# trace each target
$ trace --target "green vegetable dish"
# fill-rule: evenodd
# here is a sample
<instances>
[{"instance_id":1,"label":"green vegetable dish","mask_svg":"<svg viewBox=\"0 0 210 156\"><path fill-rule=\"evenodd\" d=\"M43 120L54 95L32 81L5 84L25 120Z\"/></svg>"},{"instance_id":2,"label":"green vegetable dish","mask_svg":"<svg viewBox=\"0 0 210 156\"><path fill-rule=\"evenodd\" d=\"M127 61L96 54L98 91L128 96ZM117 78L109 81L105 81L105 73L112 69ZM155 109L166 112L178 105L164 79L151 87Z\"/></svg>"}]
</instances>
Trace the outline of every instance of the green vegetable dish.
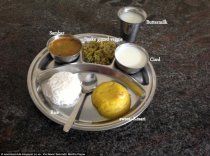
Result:
<instances>
[{"instance_id":1,"label":"green vegetable dish","mask_svg":"<svg viewBox=\"0 0 210 156\"><path fill-rule=\"evenodd\" d=\"M83 58L85 62L92 63L107 65L111 64L114 58L114 52L116 48L116 43L112 41L103 41L99 42L95 41L90 41L92 42L85 43L83 46Z\"/></svg>"}]
</instances>

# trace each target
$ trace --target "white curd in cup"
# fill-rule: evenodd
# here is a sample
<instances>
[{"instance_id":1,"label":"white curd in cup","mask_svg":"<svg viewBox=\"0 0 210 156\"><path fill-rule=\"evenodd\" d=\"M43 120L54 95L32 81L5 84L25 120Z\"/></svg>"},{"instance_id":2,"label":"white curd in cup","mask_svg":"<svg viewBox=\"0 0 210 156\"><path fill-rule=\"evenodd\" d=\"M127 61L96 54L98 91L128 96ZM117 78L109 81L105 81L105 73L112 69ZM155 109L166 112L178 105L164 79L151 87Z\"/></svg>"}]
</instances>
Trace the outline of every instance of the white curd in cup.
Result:
<instances>
[{"instance_id":1,"label":"white curd in cup","mask_svg":"<svg viewBox=\"0 0 210 156\"><path fill-rule=\"evenodd\" d=\"M143 68L146 64L148 60L148 56L147 56L144 51L139 48L132 45L124 45L120 47L116 50L115 55L116 58L118 62L124 66L128 67L129 68Z\"/></svg>"}]
</instances>

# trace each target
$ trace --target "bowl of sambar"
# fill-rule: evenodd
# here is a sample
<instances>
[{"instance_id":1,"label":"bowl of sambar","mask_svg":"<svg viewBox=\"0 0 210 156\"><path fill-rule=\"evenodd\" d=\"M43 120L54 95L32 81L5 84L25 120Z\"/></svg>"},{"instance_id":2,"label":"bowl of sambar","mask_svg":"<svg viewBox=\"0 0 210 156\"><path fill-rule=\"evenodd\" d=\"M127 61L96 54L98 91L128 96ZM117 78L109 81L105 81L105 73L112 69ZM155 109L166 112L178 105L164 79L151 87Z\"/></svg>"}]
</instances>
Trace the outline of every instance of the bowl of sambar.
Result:
<instances>
[{"instance_id":1,"label":"bowl of sambar","mask_svg":"<svg viewBox=\"0 0 210 156\"><path fill-rule=\"evenodd\" d=\"M47 48L52 57L58 63L69 63L74 61L79 57L81 49L82 49L82 44L80 40L76 38L72 35L67 34L61 35L57 35L50 38L47 43Z\"/></svg>"}]
</instances>

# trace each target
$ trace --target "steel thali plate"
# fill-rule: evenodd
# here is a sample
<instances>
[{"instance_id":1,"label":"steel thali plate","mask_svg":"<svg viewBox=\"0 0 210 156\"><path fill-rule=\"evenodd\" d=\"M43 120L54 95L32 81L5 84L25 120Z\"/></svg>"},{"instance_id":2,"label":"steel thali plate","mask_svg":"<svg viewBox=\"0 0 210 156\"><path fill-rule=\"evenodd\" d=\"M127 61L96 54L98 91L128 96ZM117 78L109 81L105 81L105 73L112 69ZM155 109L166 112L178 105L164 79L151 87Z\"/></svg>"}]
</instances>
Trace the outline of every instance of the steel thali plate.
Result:
<instances>
[{"instance_id":1,"label":"steel thali plate","mask_svg":"<svg viewBox=\"0 0 210 156\"><path fill-rule=\"evenodd\" d=\"M74 123L72 128L80 130L93 131L98 131L112 129L123 125L131 121L140 115L149 105L154 95L156 87L156 75L152 65L149 61L144 69L137 73L132 75L128 75L119 70L116 66L115 68L114 60L111 65L101 65L88 63L84 62L81 53L79 58L76 62L68 64L62 65L56 64L49 54L49 53L45 47L34 59L31 64L28 72L27 83L29 92L32 99L34 103L41 112L47 117L53 121L59 124L64 125L67 120L69 115L71 112L73 107L61 107L54 105L47 101L42 92L42 87L49 78L55 73L61 71L67 71L77 73L81 76L92 72L96 74L98 82L97 83L99 84L106 81L116 81L120 83L127 88L131 97L131 106L130 111L119 119L111 120L103 117L97 112L96 108L92 105L91 100L91 95L87 95L82 108ZM101 34L88 33L84 34L73 35L84 43L92 38L103 39L109 38L117 40L118 38L112 36ZM142 94L145 96L138 96Z\"/></svg>"}]
</instances>

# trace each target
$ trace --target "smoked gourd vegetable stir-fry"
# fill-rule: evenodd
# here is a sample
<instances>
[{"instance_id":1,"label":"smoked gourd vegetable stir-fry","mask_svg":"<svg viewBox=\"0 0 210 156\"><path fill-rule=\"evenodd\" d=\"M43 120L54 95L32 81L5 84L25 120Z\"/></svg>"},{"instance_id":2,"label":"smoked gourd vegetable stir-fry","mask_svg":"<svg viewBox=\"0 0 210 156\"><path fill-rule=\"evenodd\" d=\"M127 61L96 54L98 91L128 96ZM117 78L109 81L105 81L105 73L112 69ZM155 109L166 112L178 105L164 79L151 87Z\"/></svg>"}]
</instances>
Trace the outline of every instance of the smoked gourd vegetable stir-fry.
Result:
<instances>
[{"instance_id":1,"label":"smoked gourd vegetable stir-fry","mask_svg":"<svg viewBox=\"0 0 210 156\"><path fill-rule=\"evenodd\" d=\"M107 65L111 64L114 58L114 52L116 48L116 46L115 42L111 41L103 41L99 42L95 41L90 41L92 42L85 43L83 46L83 57L85 62L100 64Z\"/></svg>"}]
</instances>

